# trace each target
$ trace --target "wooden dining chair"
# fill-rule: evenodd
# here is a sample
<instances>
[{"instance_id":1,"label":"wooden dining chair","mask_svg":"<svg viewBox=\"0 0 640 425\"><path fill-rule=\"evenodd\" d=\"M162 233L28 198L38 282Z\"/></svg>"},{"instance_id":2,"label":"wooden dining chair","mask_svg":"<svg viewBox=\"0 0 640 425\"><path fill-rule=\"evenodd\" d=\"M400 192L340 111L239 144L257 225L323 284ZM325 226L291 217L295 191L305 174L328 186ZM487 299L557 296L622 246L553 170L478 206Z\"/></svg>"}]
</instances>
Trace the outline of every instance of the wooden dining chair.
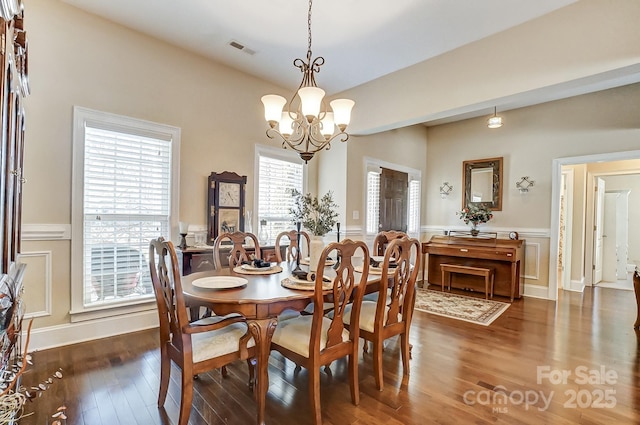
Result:
<instances>
[{"instance_id":1,"label":"wooden dining chair","mask_svg":"<svg viewBox=\"0 0 640 425\"><path fill-rule=\"evenodd\" d=\"M217 316L189 323L187 312L183 295L179 267L173 243L160 238L151 241L149 249L149 264L152 282L156 298L160 327L160 345L161 363L158 407L162 407L165 401L170 380L171 360L182 370L180 408L178 425L187 425L192 405L194 375L224 366L236 360L246 359L249 366L250 387L254 381L255 342L249 331L245 318L239 315Z\"/></svg>"},{"instance_id":2,"label":"wooden dining chair","mask_svg":"<svg viewBox=\"0 0 640 425\"><path fill-rule=\"evenodd\" d=\"M271 349L277 351L297 364L307 369L309 374L309 392L315 425L322 424L320 397L320 367L343 357L348 357L349 382L351 391L351 398L354 405L359 405L358 356L359 329L357 323L364 290L368 279L369 259L368 248L364 242L346 239L341 242L330 243L323 251L316 272L313 303L318 306L322 306L325 293L333 294L333 318L324 317L322 308L315 308L312 315L302 316L279 323L272 337ZM328 288L323 287L323 275L326 259L334 249L339 253L342 261L336 270L336 276L333 281L328 283ZM343 319L344 312L351 299L355 320L351 330L346 329ZM364 272L360 274L354 271L354 254L364 255Z\"/></svg>"},{"instance_id":3,"label":"wooden dining chair","mask_svg":"<svg viewBox=\"0 0 640 425\"><path fill-rule=\"evenodd\" d=\"M255 258L261 258L261 252L258 240L254 233L234 232L232 233L221 233L214 241L213 255L214 267L217 271L222 268L221 255L221 244L225 241L230 241L231 244L228 255L229 261L229 266L231 269L245 261L250 261L250 256L245 247L247 244L247 239L251 240L255 249ZM226 254L226 245L224 248Z\"/></svg>"},{"instance_id":4,"label":"wooden dining chair","mask_svg":"<svg viewBox=\"0 0 640 425\"><path fill-rule=\"evenodd\" d=\"M301 253L301 247L298 246L297 235L297 230L291 230L289 231L284 231L278 234L275 241L276 261L281 262L283 261L280 244L283 238L289 238L289 244L286 250L286 261L288 262L296 260ZM306 240L307 253L309 252L310 242L310 238L308 233L304 231L300 231L301 241Z\"/></svg>"},{"instance_id":5,"label":"wooden dining chair","mask_svg":"<svg viewBox=\"0 0 640 425\"><path fill-rule=\"evenodd\" d=\"M408 235L404 232L391 230L389 231L382 231L377 234L374 240L373 245L373 255L380 256L384 255L387 246L392 240L402 238Z\"/></svg>"},{"instance_id":6,"label":"wooden dining chair","mask_svg":"<svg viewBox=\"0 0 640 425\"><path fill-rule=\"evenodd\" d=\"M410 354L409 333L415 302L415 286L420 263L420 245L417 239L405 237L398 239L393 239L389 244L385 252L382 268L381 283L388 282L388 285L381 284L377 301L363 301L360 310L359 321L360 335L365 341L365 346L369 340L373 345L373 365L376 384L377 389L381 391L383 387L383 367L382 354L384 340L400 334L401 355L403 366L403 379L408 378L410 370L409 365ZM356 326L352 321L356 309L348 308L344 315L345 322L349 327ZM395 267L389 267L390 258L394 259Z\"/></svg>"}]
</instances>

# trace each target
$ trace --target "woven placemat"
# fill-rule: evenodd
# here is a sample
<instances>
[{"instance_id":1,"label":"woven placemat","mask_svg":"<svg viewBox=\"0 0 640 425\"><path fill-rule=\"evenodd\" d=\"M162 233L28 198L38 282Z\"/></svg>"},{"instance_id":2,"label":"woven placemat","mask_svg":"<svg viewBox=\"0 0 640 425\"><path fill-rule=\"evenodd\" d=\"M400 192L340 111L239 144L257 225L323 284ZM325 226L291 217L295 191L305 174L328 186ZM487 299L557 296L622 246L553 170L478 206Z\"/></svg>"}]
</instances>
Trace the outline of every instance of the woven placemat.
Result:
<instances>
[{"instance_id":1,"label":"woven placemat","mask_svg":"<svg viewBox=\"0 0 640 425\"><path fill-rule=\"evenodd\" d=\"M335 265L336 261L337 260L331 259L327 259L325 263L325 267L327 267ZM309 265L310 263L310 261L308 257L307 257L300 259L300 264L303 265Z\"/></svg>"},{"instance_id":2,"label":"woven placemat","mask_svg":"<svg viewBox=\"0 0 640 425\"><path fill-rule=\"evenodd\" d=\"M276 265L270 268L266 268L260 269L261 268L251 269L246 269L241 266L236 266L233 270L234 272L239 274L254 275L267 275L279 273L283 271L282 267Z\"/></svg>"},{"instance_id":3,"label":"woven placemat","mask_svg":"<svg viewBox=\"0 0 640 425\"><path fill-rule=\"evenodd\" d=\"M311 291L315 290L315 282L310 282L297 279L290 277L282 280L281 285L289 289L304 290ZM333 286L333 282L323 282L323 290L330 290Z\"/></svg>"},{"instance_id":4,"label":"woven placemat","mask_svg":"<svg viewBox=\"0 0 640 425\"><path fill-rule=\"evenodd\" d=\"M375 274L377 275L382 274L382 268L370 267L369 268L369 274ZM357 272L362 273L363 271L363 266L354 266L354 270Z\"/></svg>"}]
</instances>

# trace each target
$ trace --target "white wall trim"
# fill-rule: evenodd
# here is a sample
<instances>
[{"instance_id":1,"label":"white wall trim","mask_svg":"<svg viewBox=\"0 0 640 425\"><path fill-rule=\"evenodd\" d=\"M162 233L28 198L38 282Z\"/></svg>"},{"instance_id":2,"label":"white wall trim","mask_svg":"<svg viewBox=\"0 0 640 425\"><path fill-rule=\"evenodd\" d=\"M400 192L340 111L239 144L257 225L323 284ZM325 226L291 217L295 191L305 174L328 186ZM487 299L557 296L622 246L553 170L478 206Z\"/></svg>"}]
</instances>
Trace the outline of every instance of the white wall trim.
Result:
<instances>
[{"instance_id":1,"label":"white wall trim","mask_svg":"<svg viewBox=\"0 0 640 425\"><path fill-rule=\"evenodd\" d=\"M32 251L28 252L23 252L19 254L19 259L31 257L44 257L45 261L45 268L44 273L45 277L44 286L44 296L45 310L29 312L24 315L25 320L26 319L41 317L51 316L52 312L52 299L51 295L52 291L52 251Z\"/></svg>"},{"instance_id":2,"label":"white wall trim","mask_svg":"<svg viewBox=\"0 0 640 425\"><path fill-rule=\"evenodd\" d=\"M36 240L71 240L71 224L23 224L21 230L23 241Z\"/></svg>"},{"instance_id":3,"label":"white wall trim","mask_svg":"<svg viewBox=\"0 0 640 425\"><path fill-rule=\"evenodd\" d=\"M537 285L529 284L525 284L523 296L527 297L545 299L550 300L549 295L549 288L546 286Z\"/></svg>"},{"instance_id":4,"label":"white wall trim","mask_svg":"<svg viewBox=\"0 0 640 425\"><path fill-rule=\"evenodd\" d=\"M32 329L29 351L48 349L93 340L154 328L159 326L157 311L151 310L143 312L127 315L121 315L99 320L65 324L41 328ZM23 342L27 339L24 331L22 340Z\"/></svg>"}]
</instances>

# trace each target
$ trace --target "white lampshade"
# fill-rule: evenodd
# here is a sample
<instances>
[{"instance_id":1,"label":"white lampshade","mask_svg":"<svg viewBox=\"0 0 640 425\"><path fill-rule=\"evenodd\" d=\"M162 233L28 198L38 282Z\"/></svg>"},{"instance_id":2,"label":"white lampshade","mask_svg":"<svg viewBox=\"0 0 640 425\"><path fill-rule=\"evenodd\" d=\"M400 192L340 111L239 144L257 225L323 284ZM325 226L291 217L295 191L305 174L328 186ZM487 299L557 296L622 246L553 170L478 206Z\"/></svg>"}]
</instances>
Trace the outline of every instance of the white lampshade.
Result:
<instances>
[{"instance_id":1,"label":"white lampshade","mask_svg":"<svg viewBox=\"0 0 640 425\"><path fill-rule=\"evenodd\" d=\"M501 116L491 116L487 121L488 128L499 128L503 125L503 121Z\"/></svg>"},{"instance_id":2,"label":"white lampshade","mask_svg":"<svg viewBox=\"0 0 640 425\"><path fill-rule=\"evenodd\" d=\"M184 222L180 221L179 224L179 233L182 234L187 234L189 225L187 222Z\"/></svg>"},{"instance_id":3,"label":"white lampshade","mask_svg":"<svg viewBox=\"0 0 640 425\"><path fill-rule=\"evenodd\" d=\"M268 122L279 122L281 118L282 114L282 110L287 101L284 97L277 95L266 95L261 98L262 103L264 104L265 114L265 120Z\"/></svg>"},{"instance_id":4,"label":"white lampshade","mask_svg":"<svg viewBox=\"0 0 640 425\"><path fill-rule=\"evenodd\" d=\"M330 105L334 113L334 120L336 125L346 127L350 123L350 119L351 111L355 103L353 100L347 99L337 99L330 102Z\"/></svg>"},{"instance_id":5,"label":"white lampshade","mask_svg":"<svg viewBox=\"0 0 640 425\"><path fill-rule=\"evenodd\" d=\"M325 136L331 136L334 132L334 113L330 112L326 112L325 116L324 117L321 121L322 125L321 133Z\"/></svg>"},{"instance_id":6,"label":"white lampshade","mask_svg":"<svg viewBox=\"0 0 640 425\"><path fill-rule=\"evenodd\" d=\"M279 123L279 131L282 135L289 136L293 133L293 120L298 116L295 114L290 114L286 111L282 113L281 119Z\"/></svg>"},{"instance_id":7,"label":"white lampshade","mask_svg":"<svg viewBox=\"0 0 640 425\"><path fill-rule=\"evenodd\" d=\"M317 117L319 114L322 100L325 94L325 91L317 87L303 87L298 90L298 94L301 100L301 105L302 113L309 121L309 117Z\"/></svg>"}]
</instances>

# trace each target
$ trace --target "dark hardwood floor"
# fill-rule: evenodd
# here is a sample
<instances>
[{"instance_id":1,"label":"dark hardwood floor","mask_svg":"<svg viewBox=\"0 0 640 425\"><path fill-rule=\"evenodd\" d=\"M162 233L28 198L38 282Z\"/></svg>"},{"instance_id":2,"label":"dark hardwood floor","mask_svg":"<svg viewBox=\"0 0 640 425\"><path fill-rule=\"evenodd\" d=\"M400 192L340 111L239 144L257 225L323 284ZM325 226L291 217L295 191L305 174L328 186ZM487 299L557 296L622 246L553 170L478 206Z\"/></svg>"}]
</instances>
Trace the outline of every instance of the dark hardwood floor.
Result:
<instances>
[{"instance_id":1,"label":"dark hardwood floor","mask_svg":"<svg viewBox=\"0 0 640 425\"><path fill-rule=\"evenodd\" d=\"M416 311L411 336L413 351L410 380L403 386L398 340L390 340L385 350L385 388L381 393L375 389L370 354L360 357L360 406L350 404L346 361L333 362L330 375L322 373L322 402L324 423L328 425L359 424L635 424L640 423L640 334L633 329L636 307L633 292L602 288L587 288L584 294L564 292L557 303L531 298L518 300L488 328ZM172 424L178 416L179 370L174 368L165 410L156 408L159 356L156 331L150 330L87 343L34 353L34 365L24 378L25 386L37 384L61 367L65 378L55 381L49 390L27 406L27 411L35 413L19 421L23 425L51 424L51 415L61 403L67 406L67 424L102 425L125 424ZM202 376L196 382L190 424L251 424L255 422L255 404L247 387L248 372L245 361L228 367L229 376L223 379L217 370ZM294 364L273 353L270 362L270 380L266 419L268 424L309 424L307 374L304 369L297 373Z\"/></svg>"}]
</instances>

